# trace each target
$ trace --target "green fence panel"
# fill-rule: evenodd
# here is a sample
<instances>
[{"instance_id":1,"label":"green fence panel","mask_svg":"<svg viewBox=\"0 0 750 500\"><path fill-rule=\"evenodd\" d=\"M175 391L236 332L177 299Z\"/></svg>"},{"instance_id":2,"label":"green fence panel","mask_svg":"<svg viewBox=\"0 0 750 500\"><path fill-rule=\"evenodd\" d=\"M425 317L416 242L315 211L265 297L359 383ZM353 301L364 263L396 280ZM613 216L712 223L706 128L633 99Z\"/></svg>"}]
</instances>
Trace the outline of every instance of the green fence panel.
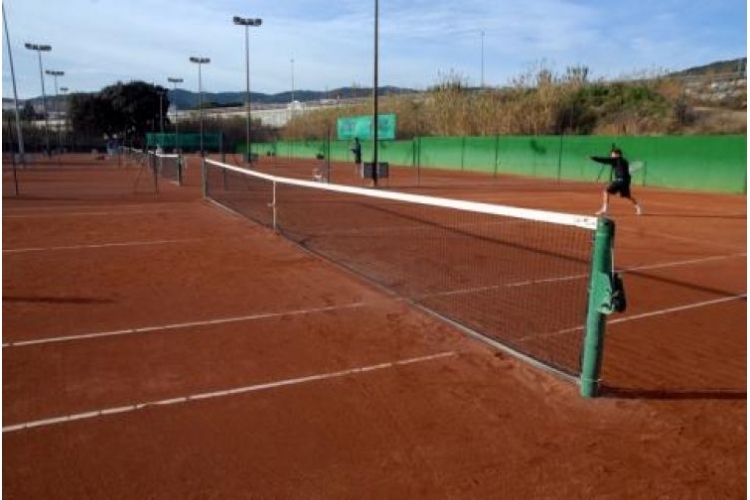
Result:
<instances>
[{"instance_id":1,"label":"green fence panel","mask_svg":"<svg viewBox=\"0 0 750 500\"><path fill-rule=\"evenodd\" d=\"M483 137L464 137L462 163L463 169L473 171L492 174L496 173L497 167L499 137Z\"/></svg>"},{"instance_id":2,"label":"green fence panel","mask_svg":"<svg viewBox=\"0 0 750 500\"><path fill-rule=\"evenodd\" d=\"M383 162L387 162L393 165L406 166L410 166L414 165L414 157L415 145L413 140L406 140L404 141L385 141L380 143L379 156L379 161Z\"/></svg>"},{"instance_id":3,"label":"green fence panel","mask_svg":"<svg viewBox=\"0 0 750 500\"><path fill-rule=\"evenodd\" d=\"M498 172L503 173L509 173L527 176L551 178L558 178L561 163L560 150L560 138L552 136L518 136L514 137L500 137L498 152Z\"/></svg>"},{"instance_id":4,"label":"green fence panel","mask_svg":"<svg viewBox=\"0 0 750 500\"><path fill-rule=\"evenodd\" d=\"M188 149L196 149L200 147L201 139L200 133L146 133L146 144L148 148L159 146L166 148L172 148L176 145L181 148ZM204 148L208 148L218 150L222 144L222 134L214 132L204 132L203 139Z\"/></svg>"},{"instance_id":5,"label":"green fence panel","mask_svg":"<svg viewBox=\"0 0 750 500\"><path fill-rule=\"evenodd\" d=\"M421 137L420 154L420 162L422 167L431 167L451 169L462 169L464 141L464 137Z\"/></svg>"},{"instance_id":6,"label":"green fence panel","mask_svg":"<svg viewBox=\"0 0 750 500\"><path fill-rule=\"evenodd\" d=\"M747 181L747 140L745 135L727 135L723 136L662 136L652 137L630 136L516 136L482 137L419 137L404 141L384 141L380 143L379 160L396 165L429 167L580 181L605 181L609 179L609 168L591 160L590 156L607 156L613 144L622 149L626 158L633 164L641 161L644 166L633 173L633 185L732 193L746 193ZM327 154L326 140L313 141L280 141L273 143L253 144L253 152L263 155L270 151L282 157L314 158L318 153ZM330 141L330 160L347 162L353 160L349 141ZM362 155L364 162L372 159L372 141L362 141ZM198 134L186 134L185 140L192 142Z\"/></svg>"}]
</instances>

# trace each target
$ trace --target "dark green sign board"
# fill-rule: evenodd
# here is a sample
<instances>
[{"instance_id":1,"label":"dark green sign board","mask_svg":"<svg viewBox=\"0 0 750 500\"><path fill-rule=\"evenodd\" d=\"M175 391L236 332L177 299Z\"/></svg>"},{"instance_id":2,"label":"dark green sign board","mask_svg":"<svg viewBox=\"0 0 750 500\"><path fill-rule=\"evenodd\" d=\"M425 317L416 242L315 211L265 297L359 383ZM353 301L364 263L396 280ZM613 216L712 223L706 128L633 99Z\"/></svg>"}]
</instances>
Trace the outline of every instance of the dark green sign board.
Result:
<instances>
[{"instance_id":1,"label":"dark green sign board","mask_svg":"<svg viewBox=\"0 0 750 500\"><path fill-rule=\"evenodd\" d=\"M356 138L362 139L373 139L372 124L372 115L339 118L337 121L337 138L340 140L352 140ZM378 114L378 140L395 140L396 136L396 114Z\"/></svg>"}]
</instances>

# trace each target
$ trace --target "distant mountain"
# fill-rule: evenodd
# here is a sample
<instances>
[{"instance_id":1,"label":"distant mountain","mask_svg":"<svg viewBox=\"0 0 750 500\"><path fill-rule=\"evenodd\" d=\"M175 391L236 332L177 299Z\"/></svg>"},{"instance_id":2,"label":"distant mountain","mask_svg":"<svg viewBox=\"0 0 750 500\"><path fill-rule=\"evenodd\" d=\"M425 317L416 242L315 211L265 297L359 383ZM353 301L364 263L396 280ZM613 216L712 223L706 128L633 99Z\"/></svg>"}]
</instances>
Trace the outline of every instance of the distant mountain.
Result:
<instances>
[{"instance_id":1,"label":"distant mountain","mask_svg":"<svg viewBox=\"0 0 750 500\"><path fill-rule=\"evenodd\" d=\"M747 57L723 61L719 61L704 65L690 68L670 74L674 76L702 76L715 75L746 74L747 64Z\"/></svg>"},{"instance_id":2,"label":"distant mountain","mask_svg":"<svg viewBox=\"0 0 750 500\"><path fill-rule=\"evenodd\" d=\"M372 96L372 88L345 87L327 91L298 90L293 93L289 91L275 94L267 94L254 92L250 92L250 102L256 105L261 104L271 105L276 104L287 104L294 100L302 102L318 101L326 99L348 99ZM246 92L223 92L213 93L203 92L203 99L204 103L212 103L220 106L243 105L245 101ZM170 100L180 108L192 108L198 105L200 98L198 93L183 89L169 90ZM380 95L393 95L417 92L412 89L388 86L378 88Z\"/></svg>"},{"instance_id":3,"label":"distant mountain","mask_svg":"<svg viewBox=\"0 0 750 500\"><path fill-rule=\"evenodd\" d=\"M254 92L249 93L252 105L284 105L289 103L293 100L303 102L312 102L327 99L343 99L364 98L372 96L372 88L348 87L344 87L327 91L296 90L293 94L289 91L275 94L269 94ZM243 106L245 101L245 91L239 92L203 92L203 101L214 107L229 106ZM175 90L169 89L169 100L181 109L197 108L200 98L199 93L179 88ZM412 89L389 86L379 87L380 96L412 93L418 92ZM56 110L56 99L60 99L60 107L64 104L65 96L56 97L47 95L47 105L50 110ZM42 109L42 96L28 99L38 110ZM3 98L3 109L12 109L12 99Z\"/></svg>"}]
</instances>

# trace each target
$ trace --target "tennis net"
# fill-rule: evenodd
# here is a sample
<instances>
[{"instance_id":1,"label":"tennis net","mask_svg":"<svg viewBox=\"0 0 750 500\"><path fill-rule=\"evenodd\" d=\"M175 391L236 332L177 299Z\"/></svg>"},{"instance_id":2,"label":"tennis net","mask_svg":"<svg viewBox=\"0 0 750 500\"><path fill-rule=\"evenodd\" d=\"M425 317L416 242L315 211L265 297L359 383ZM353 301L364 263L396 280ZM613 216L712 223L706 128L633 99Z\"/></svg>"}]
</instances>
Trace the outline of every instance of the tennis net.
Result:
<instances>
[{"instance_id":1,"label":"tennis net","mask_svg":"<svg viewBox=\"0 0 750 500\"><path fill-rule=\"evenodd\" d=\"M153 153L154 156L155 168L159 175L164 178L179 185L182 185L182 169L183 163L181 155L175 154L169 154Z\"/></svg>"},{"instance_id":2,"label":"tennis net","mask_svg":"<svg viewBox=\"0 0 750 500\"><path fill-rule=\"evenodd\" d=\"M377 283L426 310L525 359L570 377L579 377L591 269L593 236L597 218L543 211L283 178L247 170L211 160L204 160L204 195L213 201L278 232L304 248Z\"/></svg>"}]
</instances>

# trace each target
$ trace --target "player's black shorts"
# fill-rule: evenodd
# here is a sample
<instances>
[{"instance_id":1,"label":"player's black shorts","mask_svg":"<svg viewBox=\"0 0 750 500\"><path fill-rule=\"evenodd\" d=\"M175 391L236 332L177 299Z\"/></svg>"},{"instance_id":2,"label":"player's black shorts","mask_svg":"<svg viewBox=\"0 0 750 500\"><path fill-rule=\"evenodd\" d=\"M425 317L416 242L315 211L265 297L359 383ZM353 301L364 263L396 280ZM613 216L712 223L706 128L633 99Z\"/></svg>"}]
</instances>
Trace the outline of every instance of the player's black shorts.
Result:
<instances>
[{"instance_id":1,"label":"player's black shorts","mask_svg":"<svg viewBox=\"0 0 750 500\"><path fill-rule=\"evenodd\" d=\"M629 198L631 196L630 189L630 180L616 179L607 187L607 192L610 194L615 194L619 193L621 197Z\"/></svg>"}]
</instances>

